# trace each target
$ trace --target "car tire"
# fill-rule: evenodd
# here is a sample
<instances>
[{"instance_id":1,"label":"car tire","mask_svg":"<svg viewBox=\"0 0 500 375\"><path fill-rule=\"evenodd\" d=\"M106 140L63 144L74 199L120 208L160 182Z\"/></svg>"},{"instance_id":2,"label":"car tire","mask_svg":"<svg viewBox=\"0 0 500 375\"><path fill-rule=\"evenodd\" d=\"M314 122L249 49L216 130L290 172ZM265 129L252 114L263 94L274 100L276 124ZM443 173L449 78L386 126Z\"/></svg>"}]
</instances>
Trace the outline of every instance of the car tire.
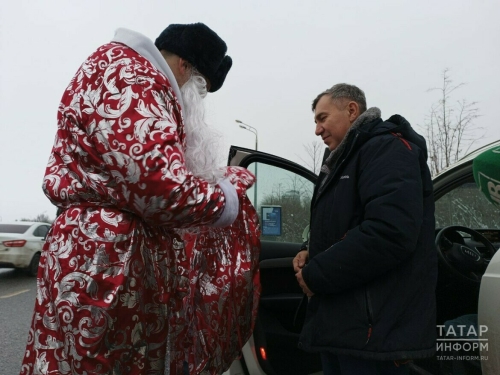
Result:
<instances>
[{"instance_id":1,"label":"car tire","mask_svg":"<svg viewBox=\"0 0 500 375\"><path fill-rule=\"evenodd\" d=\"M33 256L31 261L30 264L26 270L27 272L30 276L34 276L36 277L38 273L38 268L40 260L41 254L39 253L35 253Z\"/></svg>"}]
</instances>

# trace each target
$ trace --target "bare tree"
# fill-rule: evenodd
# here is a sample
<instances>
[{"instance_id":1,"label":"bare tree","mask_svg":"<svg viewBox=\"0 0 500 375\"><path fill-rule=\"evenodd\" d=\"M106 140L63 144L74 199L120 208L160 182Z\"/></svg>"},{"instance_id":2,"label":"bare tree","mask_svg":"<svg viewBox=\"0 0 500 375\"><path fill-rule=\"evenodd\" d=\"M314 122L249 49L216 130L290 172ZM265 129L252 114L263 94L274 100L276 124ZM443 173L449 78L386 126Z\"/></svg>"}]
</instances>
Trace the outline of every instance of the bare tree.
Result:
<instances>
[{"instance_id":1,"label":"bare tree","mask_svg":"<svg viewBox=\"0 0 500 375\"><path fill-rule=\"evenodd\" d=\"M428 145L429 163L432 175L435 175L458 160L468 152L474 143L482 137L477 135L477 129L483 129L475 125L473 121L479 117L479 109L476 102L468 102L464 99L455 102L451 100L451 93L465 85L463 82L454 86L449 74L449 69L444 69L442 76L442 85L428 90L429 91L439 91L441 95L441 99L431 107L430 114L428 119L423 127L425 132Z\"/></svg>"},{"instance_id":2,"label":"bare tree","mask_svg":"<svg viewBox=\"0 0 500 375\"><path fill-rule=\"evenodd\" d=\"M51 219L45 212L42 213L37 215L36 217L32 218L23 218L19 220L21 221L40 222L51 223L55 220L53 219Z\"/></svg>"},{"instance_id":3,"label":"bare tree","mask_svg":"<svg viewBox=\"0 0 500 375\"><path fill-rule=\"evenodd\" d=\"M304 162L306 167L310 169L314 174L319 174L322 163L325 150L324 145L318 141L314 141L309 144L304 144L303 146L306 152L307 156L307 160L305 160L299 156L300 159Z\"/></svg>"}]
</instances>

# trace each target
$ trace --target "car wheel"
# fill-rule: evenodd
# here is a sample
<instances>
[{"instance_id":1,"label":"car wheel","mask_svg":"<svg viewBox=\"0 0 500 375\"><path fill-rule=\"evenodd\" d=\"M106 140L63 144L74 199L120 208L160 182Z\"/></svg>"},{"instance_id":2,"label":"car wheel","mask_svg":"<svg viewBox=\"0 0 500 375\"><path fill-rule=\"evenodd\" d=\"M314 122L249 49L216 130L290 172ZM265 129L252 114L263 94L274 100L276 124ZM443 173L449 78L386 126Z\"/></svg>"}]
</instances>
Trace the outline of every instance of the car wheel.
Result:
<instances>
[{"instance_id":1,"label":"car wheel","mask_svg":"<svg viewBox=\"0 0 500 375\"><path fill-rule=\"evenodd\" d=\"M31 261L30 264L27 269L27 273L31 276L35 276L36 277L38 273L38 268L40 260L41 254L39 253L35 253L33 256Z\"/></svg>"}]
</instances>

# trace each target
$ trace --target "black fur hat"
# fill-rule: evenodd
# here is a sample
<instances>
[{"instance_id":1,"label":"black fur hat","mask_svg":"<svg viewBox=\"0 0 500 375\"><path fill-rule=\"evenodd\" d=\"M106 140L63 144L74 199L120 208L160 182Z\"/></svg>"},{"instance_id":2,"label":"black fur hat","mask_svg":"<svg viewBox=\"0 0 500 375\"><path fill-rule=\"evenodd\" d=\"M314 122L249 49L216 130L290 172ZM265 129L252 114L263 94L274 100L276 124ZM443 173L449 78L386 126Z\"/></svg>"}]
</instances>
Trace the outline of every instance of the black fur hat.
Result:
<instances>
[{"instance_id":1,"label":"black fur hat","mask_svg":"<svg viewBox=\"0 0 500 375\"><path fill-rule=\"evenodd\" d=\"M227 48L226 43L212 30L203 23L195 23L193 24L171 24L162 32L155 42L156 47L160 50L164 49L181 57L186 60L191 64L202 74L207 77L210 82L210 92L216 92L222 85L228 72L232 65L232 60L230 56L225 55Z\"/></svg>"}]
</instances>

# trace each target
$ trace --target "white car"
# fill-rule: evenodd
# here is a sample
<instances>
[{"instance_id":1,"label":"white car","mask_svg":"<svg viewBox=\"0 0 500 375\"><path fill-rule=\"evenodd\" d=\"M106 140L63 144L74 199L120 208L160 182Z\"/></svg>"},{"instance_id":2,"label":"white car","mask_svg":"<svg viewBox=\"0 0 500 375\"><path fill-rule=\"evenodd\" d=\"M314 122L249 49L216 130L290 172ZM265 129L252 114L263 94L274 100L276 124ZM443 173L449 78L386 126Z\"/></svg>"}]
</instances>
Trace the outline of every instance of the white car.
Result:
<instances>
[{"instance_id":1,"label":"white car","mask_svg":"<svg viewBox=\"0 0 500 375\"><path fill-rule=\"evenodd\" d=\"M30 275L35 276L37 275L39 261L42 249L47 234L52 224L41 222L27 222L21 221L19 222L6 223L0 222L0 268L14 268L25 269Z\"/></svg>"},{"instance_id":2,"label":"white car","mask_svg":"<svg viewBox=\"0 0 500 375\"><path fill-rule=\"evenodd\" d=\"M437 289L437 332L449 320L466 315L477 317L479 336L477 341L466 344L460 339L453 341L453 337L442 335L436 344L437 352L436 357L425 360L417 360L410 364L410 374L444 375L446 366L461 365L468 374L500 375L500 251L500 209L489 202L475 184L472 172L472 159L490 147L500 150L500 140L469 155L434 178L434 193L436 205L436 255L439 260L439 273ZM262 290L258 315L253 335L243 348L241 357L223 375L298 375L321 374L321 363L318 355L304 352L297 347L299 334L301 330L300 309L303 294L297 283L292 266L292 259L298 252L303 241L303 233L309 222L309 206L316 175L300 165L278 157L253 150L232 146L229 155L229 165L242 165L257 174L257 183L247 194L258 210L262 228L260 264ZM459 346L461 351L457 354L448 350ZM477 267L478 256L484 267Z\"/></svg>"}]
</instances>

